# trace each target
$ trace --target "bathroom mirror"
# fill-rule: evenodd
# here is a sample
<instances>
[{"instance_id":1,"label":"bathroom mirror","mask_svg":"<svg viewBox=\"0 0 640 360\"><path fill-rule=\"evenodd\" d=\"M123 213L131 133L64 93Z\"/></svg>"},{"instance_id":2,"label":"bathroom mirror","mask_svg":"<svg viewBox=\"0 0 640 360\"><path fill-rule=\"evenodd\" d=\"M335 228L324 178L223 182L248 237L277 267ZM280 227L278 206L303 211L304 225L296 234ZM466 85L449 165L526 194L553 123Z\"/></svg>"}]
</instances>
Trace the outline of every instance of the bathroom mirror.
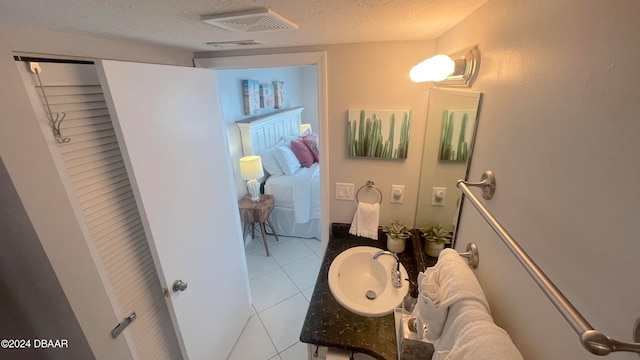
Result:
<instances>
[{"instance_id":1,"label":"bathroom mirror","mask_svg":"<svg viewBox=\"0 0 640 360\"><path fill-rule=\"evenodd\" d=\"M448 230L453 231L457 223L459 205L462 194L456 187L456 182L460 179L466 179L475 139L477 121L480 110L481 93L468 91L434 88L430 90L427 118L427 123L425 132L417 206L414 228L422 228L429 224L438 223Z\"/></svg>"}]
</instances>

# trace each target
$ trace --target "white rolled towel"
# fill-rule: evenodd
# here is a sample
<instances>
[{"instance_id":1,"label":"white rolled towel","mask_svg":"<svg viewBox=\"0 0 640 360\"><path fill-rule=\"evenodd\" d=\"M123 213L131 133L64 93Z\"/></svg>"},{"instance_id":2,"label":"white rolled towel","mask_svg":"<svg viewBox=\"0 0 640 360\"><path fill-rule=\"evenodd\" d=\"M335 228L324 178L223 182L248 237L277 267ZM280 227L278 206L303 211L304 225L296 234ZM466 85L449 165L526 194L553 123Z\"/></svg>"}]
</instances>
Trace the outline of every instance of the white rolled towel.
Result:
<instances>
[{"instance_id":1,"label":"white rolled towel","mask_svg":"<svg viewBox=\"0 0 640 360\"><path fill-rule=\"evenodd\" d=\"M425 272L418 273L418 282L419 294L418 301L414 310L418 332L420 337L424 336L427 340L432 341L440 337L447 315L448 308L441 306L441 290L439 284L440 270L438 266L428 268ZM426 333L423 332L426 328Z\"/></svg>"},{"instance_id":2,"label":"white rolled towel","mask_svg":"<svg viewBox=\"0 0 640 360\"><path fill-rule=\"evenodd\" d=\"M489 314L491 313L490 308L480 284L464 259L453 249L445 249L440 254L436 265L439 269L438 284L441 290L441 305L448 307L461 300L467 300L472 299L481 303Z\"/></svg>"},{"instance_id":3,"label":"white rolled towel","mask_svg":"<svg viewBox=\"0 0 640 360\"><path fill-rule=\"evenodd\" d=\"M416 306L418 310L416 314L417 326L426 323L428 327L425 338L434 342L440 338L452 305L463 300L472 300L477 302L487 314L490 314L490 309L483 292L475 276L464 260L454 249L444 249L440 254L438 261L435 266L428 268L425 272L418 275L418 284L420 292L419 300Z\"/></svg>"},{"instance_id":4,"label":"white rolled towel","mask_svg":"<svg viewBox=\"0 0 640 360\"><path fill-rule=\"evenodd\" d=\"M426 324L426 332L424 336L427 340L432 341L436 340L441 336L444 325L447 318L448 307L444 306L441 306L440 297L440 292L438 286L434 284L429 284L431 285L425 286L425 290L421 291L418 300L417 306L418 310L416 316L418 329L421 330L425 328L425 322Z\"/></svg>"},{"instance_id":5,"label":"white rolled towel","mask_svg":"<svg viewBox=\"0 0 640 360\"><path fill-rule=\"evenodd\" d=\"M450 351L460 341L462 332L467 331L474 323L493 322L492 316L488 314L484 305L479 301L475 299L464 299L455 303L448 307L448 312L446 321L439 338L432 342L436 351Z\"/></svg>"},{"instance_id":6,"label":"white rolled towel","mask_svg":"<svg viewBox=\"0 0 640 360\"><path fill-rule=\"evenodd\" d=\"M518 349L516 348L507 332L490 321L483 321L467 322L460 330L453 346L450 350L438 350L436 353L440 352L444 354L449 353L444 357L434 357L435 359L456 360L524 360Z\"/></svg>"},{"instance_id":7,"label":"white rolled towel","mask_svg":"<svg viewBox=\"0 0 640 360\"><path fill-rule=\"evenodd\" d=\"M420 272L417 279L419 288L422 292L422 287L431 284L439 284L439 272L440 270L437 263L435 266L427 268L424 272Z\"/></svg>"}]
</instances>

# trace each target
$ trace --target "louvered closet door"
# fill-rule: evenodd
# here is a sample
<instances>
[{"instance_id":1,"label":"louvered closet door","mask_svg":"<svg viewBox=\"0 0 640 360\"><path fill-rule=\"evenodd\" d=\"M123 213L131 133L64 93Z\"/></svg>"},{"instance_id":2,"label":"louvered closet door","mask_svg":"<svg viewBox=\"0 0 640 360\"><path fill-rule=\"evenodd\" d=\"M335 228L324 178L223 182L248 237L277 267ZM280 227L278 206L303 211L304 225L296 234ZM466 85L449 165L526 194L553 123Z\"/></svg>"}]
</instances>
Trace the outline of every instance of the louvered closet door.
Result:
<instances>
[{"instance_id":1,"label":"louvered closet door","mask_svg":"<svg viewBox=\"0 0 640 360\"><path fill-rule=\"evenodd\" d=\"M42 69L40 76L52 111L66 113L65 119L62 124L62 136L70 138L69 143L56 145L67 173L60 175L67 177L73 188L69 196L81 209L84 217L77 220L86 222L90 235L89 243L94 246L98 255L97 267L101 268L108 293L112 293L113 306L120 320L135 311L138 317L125 331L134 357L141 359L178 359L182 357L144 231L129 180L94 65L45 63L39 62ZM29 75L33 77L38 96L42 94L34 75ZM105 336L109 336L110 329L104 329Z\"/></svg>"}]
</instances>

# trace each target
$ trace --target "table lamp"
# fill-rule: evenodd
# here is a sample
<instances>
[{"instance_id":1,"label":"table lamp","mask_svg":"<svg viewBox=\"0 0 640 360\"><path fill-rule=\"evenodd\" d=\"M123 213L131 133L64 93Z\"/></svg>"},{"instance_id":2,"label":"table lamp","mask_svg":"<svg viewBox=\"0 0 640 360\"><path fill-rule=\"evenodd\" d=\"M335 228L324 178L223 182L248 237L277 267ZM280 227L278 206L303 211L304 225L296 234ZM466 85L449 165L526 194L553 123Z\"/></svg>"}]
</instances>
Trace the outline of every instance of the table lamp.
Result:
<instances>
[{"instance_id":1,"label":"table lamp","mask_svg":"<svg viewBox=\"0 0 640 360\"><path fill-rule=\"evenodd\" d=\"M260 185L256 179L261 178L265 175L264 174L260 156L247 156L240 159L240 167L241 177L248 182L247 183L248 192L251 197L251 202L259 202L260 198Z\"/></svg>"},{"instance_id":2,"label":"table lamp","mask_svg":"<svg viewBox=\"0 0 640 360\"><path fill-rule=\"evenodd\" d=\"M312 132L311 124L301 124L300 127L300 135L303 136L308 134Z\"/></svg>"}]
</instances>

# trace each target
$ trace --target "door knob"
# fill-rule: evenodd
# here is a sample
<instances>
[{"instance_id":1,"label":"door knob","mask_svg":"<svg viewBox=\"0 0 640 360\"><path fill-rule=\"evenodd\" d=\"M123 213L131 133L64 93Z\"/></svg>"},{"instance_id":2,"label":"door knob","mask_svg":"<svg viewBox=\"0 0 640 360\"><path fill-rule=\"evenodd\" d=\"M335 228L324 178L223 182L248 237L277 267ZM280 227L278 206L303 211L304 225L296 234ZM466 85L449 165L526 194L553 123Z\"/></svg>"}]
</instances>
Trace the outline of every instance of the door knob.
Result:
<instances>
[{"instance_id":1,"label":"door knob","mask_svg":"<svg viewBox=\"0 0 640 360\"><path fill-rule=\"evenodd\" d=\"M185 282L181 280L176 280L173 284L173 291L176 292L181 291L185 291L187 288L188 284Z\"/></svg>"}]
</instances>

